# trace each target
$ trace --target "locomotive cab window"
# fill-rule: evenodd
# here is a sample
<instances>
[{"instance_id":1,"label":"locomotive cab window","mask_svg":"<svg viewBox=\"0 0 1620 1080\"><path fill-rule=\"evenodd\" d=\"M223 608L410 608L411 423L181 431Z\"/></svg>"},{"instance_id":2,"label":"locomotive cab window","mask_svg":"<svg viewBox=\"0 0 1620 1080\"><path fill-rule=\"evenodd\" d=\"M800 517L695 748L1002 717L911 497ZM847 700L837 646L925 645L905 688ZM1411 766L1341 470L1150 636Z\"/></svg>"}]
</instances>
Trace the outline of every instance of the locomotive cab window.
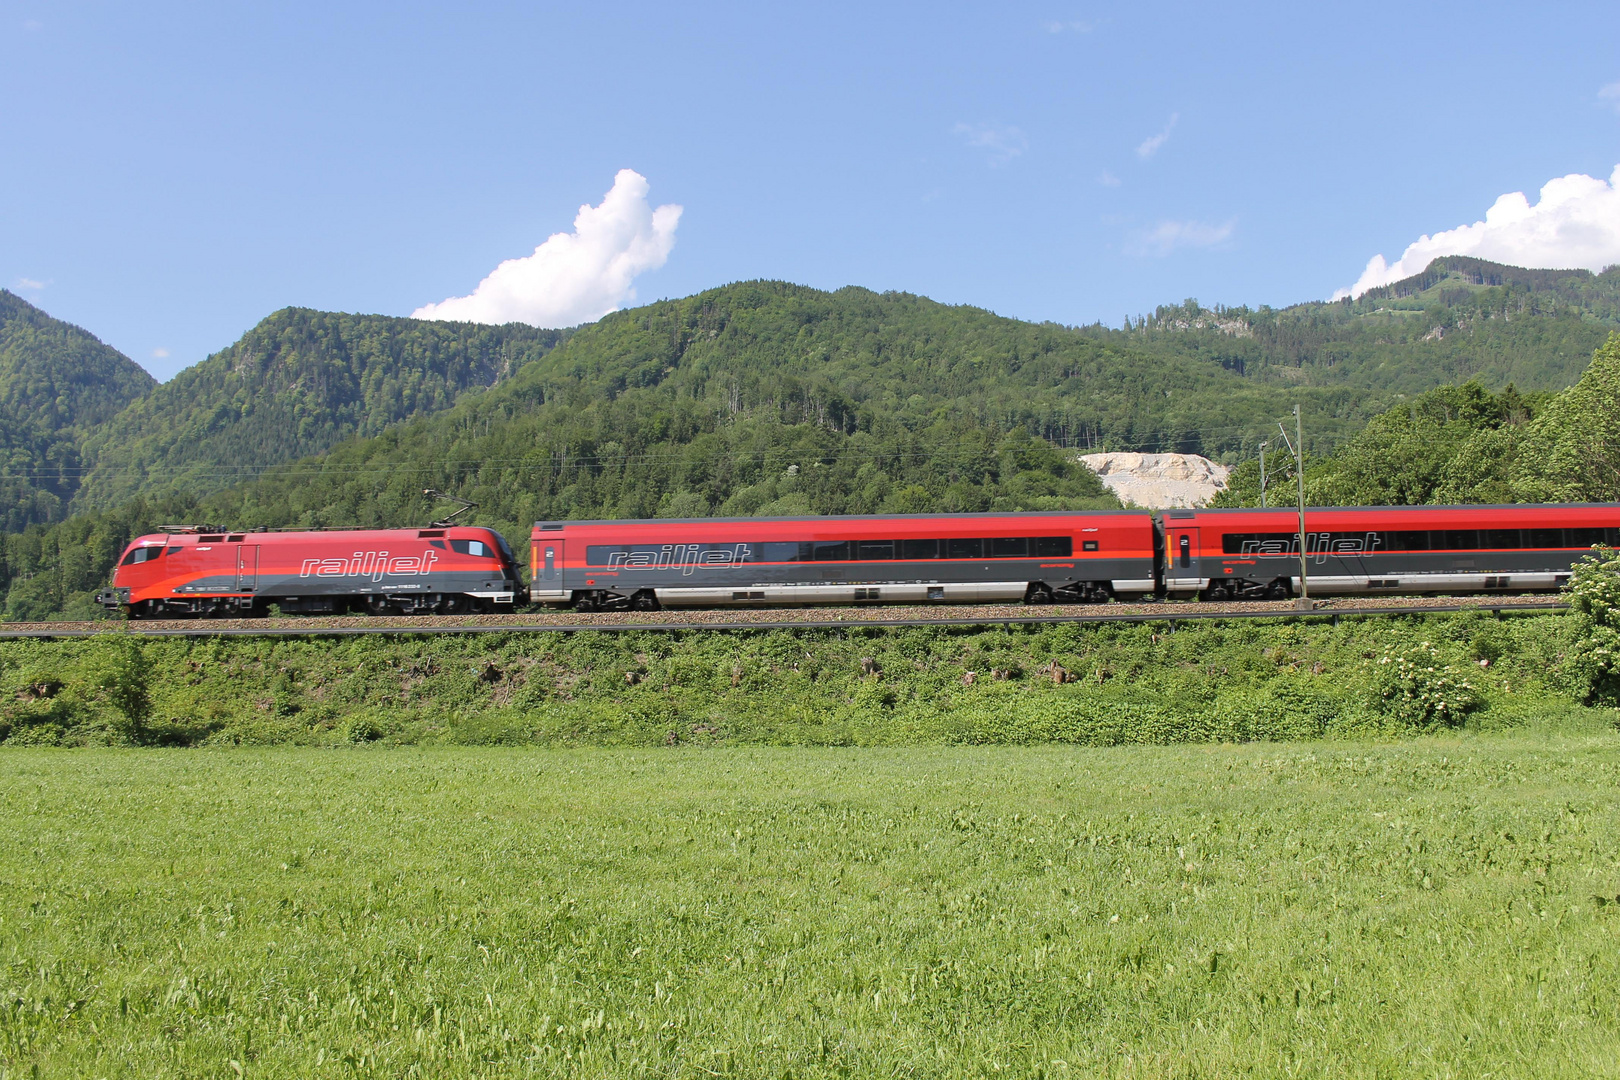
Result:
<instances>
[{"instance_id":1,"label":"locomotive cab window","mask_svg":"<svg viewBox=\"0 0 1620 1080\"><path fill-rule=\"evenodd\" d=\"M133 549L123 558L121 565L128 566L154 560L163 555L165 548L161 546L147 546Z\"/></svg>"},{"instance_id":2,"label":"locomotive cab window","mask_svg":"<svg viewBox=\"0 0 1620 1080\"><path fill-rule=\"evenodd\" d=\"M488 556L492 554L488 545L479 540L450 539L449 543L452 550L460 554L476 556Z\"/></svg>"}]
</instances>

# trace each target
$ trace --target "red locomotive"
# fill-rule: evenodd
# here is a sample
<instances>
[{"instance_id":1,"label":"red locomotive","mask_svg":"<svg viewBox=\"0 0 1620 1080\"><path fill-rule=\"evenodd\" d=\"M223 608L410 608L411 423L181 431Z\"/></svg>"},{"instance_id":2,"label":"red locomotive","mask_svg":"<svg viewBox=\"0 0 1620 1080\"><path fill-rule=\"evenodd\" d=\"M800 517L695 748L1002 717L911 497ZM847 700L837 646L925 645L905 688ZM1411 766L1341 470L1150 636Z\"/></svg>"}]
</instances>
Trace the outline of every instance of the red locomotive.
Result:
<instances>
[{"instance_id":1,"label":"red locomotive","mask_svg":"<svg viewBox=\"0 0 1620 1080\"><path fill-rule=\"evenodd\" d=\"M249 617L266 615L273 603L284 614L330 614L357 611L373 614L443 614L511 609L523 590L512 550L498 533L484 527L447 526L419 529L235 532L198 526L177 527L137 538L124 550L111 587L96 595L97 602L137 618L238 615Z\"/></svg>"}]
</instances>

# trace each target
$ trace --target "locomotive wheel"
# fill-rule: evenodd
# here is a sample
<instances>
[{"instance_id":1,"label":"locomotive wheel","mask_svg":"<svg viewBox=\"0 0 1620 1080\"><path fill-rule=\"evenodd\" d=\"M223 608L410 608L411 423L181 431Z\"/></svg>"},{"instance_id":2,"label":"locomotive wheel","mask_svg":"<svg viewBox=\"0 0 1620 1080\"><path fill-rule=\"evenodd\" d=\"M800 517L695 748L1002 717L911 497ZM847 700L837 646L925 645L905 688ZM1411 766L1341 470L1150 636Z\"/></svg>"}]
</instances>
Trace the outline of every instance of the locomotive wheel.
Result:
<instances>
[{"instance_id":1,"label":"locomotive wheel","mask_svg":"<svg viewBox=\"0 0 1620 1080\"><path fill-rule=\"evenodd\" d=\"M601 606L597 598L593 594L587 593L579 596L574 603L574 611L585 613L595 612L601 610Z\"/></svg>"},{"instance_id":2,"label":"locomotive wheel","mask_svg":"<svg viewBox=\"0 0 1620 1080\"><path fill-rule=\"evenodd\" d=\"M1265 598L1272 600L1290 599L1292 595L1291 587L1286 579L1276 579L1265 589Z\"/></svg>"},{"instance_id":3,"label":"locomotive wheel","mask_svg":"<svg viewBox=\"0 0 1620 1080\"><path fill-rule=\"evenodd\" d=\"M656 611L661 609L655 593L651 590L639 590L632 597L629 604L630 610L643 611Z\"/></svg>"}]
</instances>

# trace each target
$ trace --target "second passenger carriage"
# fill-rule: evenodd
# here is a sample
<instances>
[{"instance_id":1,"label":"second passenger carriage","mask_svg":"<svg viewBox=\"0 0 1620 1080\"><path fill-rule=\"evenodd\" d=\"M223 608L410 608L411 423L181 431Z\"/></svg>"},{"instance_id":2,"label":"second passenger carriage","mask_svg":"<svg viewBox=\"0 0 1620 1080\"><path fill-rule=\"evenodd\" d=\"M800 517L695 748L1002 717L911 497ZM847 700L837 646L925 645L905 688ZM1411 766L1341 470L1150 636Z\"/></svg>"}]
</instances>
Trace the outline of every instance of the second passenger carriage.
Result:
<instances>
[{"instance_id":1,"label":"second passenger carriage","mask_svg":"<svg viewBox=\"0 0 1620 1080\"><path fill-rule=\"evenodd\" d=\"M1051 513L537 522L531 540L531 601L595 610L618 607L648 609L664 606L771 606L847 602L1093 601L1150 595L1155 590L1153 517L1145 512Z\"/></svg>"}]
</instances>

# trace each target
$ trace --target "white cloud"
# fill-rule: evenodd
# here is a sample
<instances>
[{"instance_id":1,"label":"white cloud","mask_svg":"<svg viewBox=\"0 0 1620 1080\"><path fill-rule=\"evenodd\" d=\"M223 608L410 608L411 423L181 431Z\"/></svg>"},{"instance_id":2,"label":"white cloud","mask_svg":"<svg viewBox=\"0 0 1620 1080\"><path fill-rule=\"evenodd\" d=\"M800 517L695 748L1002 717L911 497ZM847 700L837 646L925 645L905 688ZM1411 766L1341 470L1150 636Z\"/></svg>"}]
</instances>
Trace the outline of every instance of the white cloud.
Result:
<instances>
[{"instance_id":1,"label":"white cloud","mask_svg":"<svg viewBox=\"0 0 1620 1080\"><path fill-rule=\"evenodd\" d=\"M987 151L988 161L991 166L1000 166L1019 156L1027 149L1028 139L1018 127L1000 127L957 123L952 132L963 138L968 146Z\"/></svg>"},{"instance_id":2,"label":"white cloud","mask_svg":"<svg viewBox=\"0 0 1620 1080\"><path fill-rule=\"evenodd\" d=\"M1151 158L1168 140L1172 131L1179 119L1179 113L1173 113L1163 130L1159 133L1146 139L1136 148L1136 152L1139 157L1145 159Z\"/></svg>"},{"instance_id":3,"label":"white cloud","mask_svg":"<svg viewBox=\"0 0 1620 1080\"><path fill-rule=\"evenodd\" d=\"M161 347L156 347L151 352L151 358L156 359L165 359L170 356L170 352L167 348Z\"/></svg>"},{"instance_id":4,"label":"white cloud","mask_svg":"<svg viewBox=\"0 0 1620 1080\"><path fill-rule=\"evenodd\" d=\"M1540 189L1540 201L1533 207L1521 191L1501 195L1487 212L1484 220L1419 238L1393 264L1375 254L1353 286L1334 292L1333 299L1358 296L1367 290L1421 273L1434 258L1447 255L1466 255L1515 266L1535 268L1599 270L1620 262L1620 168L1618 164L1608 182L1580 173L1551 180Z\"/></svg>"},{"instance_id":5,"label":"white cloud","mask_svg":"<svg viewBox=\"0 0 1620 1080\"><path fill-rule=\"evenodd\" d=\"M1152 229L1138 236L1126 246L1127 253L1140 256L1166 256L1179 249L1212 247L1228 241L1235 234L1235 220L1216 225L1191 220L1185 221L1163 220Z\"/></svg>"},{"instance_id":6,"label":"white cloud","mask_svg":"<svg viewBox=\"0 0 1620 1080\"><path fill-rule=\"evenodd\" d=\"M24 277L17 279L18 288L36 291L44 289L48 283L43 281Z\"/></svg>"},{"instance_id":7,"label":"white cloud","mask_svg":"<svg viewBox=\"0 0 1620 1080\"><path fill-rule=\"evenodd\" d=\"M1620 114L1620 81L1602 86L1598 93L1599 99L1608 103L1616 112Z\"/></svg>"},{"instance_id":8,"label":"white cloud","mask_svg":"<svg viewBox=\"0 0 1620 1080\"><path fill-rule=\"evenodd\" d=\"M671 204L652 208L646 197L650 187L644 177L629 168L618 171L613 186L598 206L582 205L575 218L573 233L554 233L529 256L503 261L470 294L421 307L412 313L415 318L491 323L522 322L545 327L566 327L596 320L636 297L633 282L638 274L663 266L675 242L675 231L684 208Z\"/></svg>"},{"instance_id":9,"label":"white cloud","mask_svg":"<svg viewBox=\"0 0 1620 1080\"><path fill-rule=\"evenodd\" d=\"M1097 181L1100 185L1107 187L1118 187L1122 184L1120 178L1111 172L1105 170L1098 176Z\"/></svg>"}]
</instances>

